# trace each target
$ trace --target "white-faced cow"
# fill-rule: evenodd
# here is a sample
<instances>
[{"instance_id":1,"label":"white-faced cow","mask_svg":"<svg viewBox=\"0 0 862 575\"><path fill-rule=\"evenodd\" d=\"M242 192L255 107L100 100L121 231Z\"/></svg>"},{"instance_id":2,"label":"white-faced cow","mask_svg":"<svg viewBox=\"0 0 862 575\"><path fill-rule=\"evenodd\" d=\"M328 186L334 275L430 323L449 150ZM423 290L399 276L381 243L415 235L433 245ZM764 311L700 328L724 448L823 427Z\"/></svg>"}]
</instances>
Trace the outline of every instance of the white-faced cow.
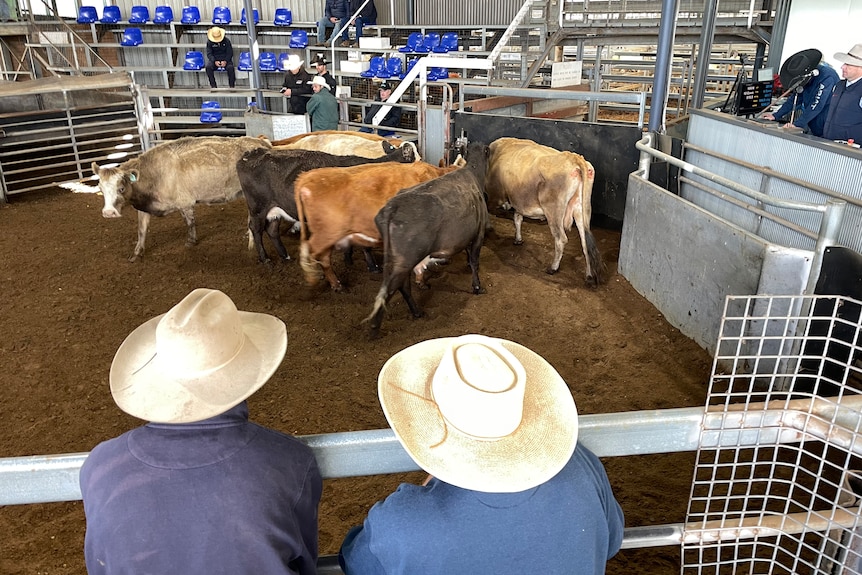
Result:
<instances>
[{"instance_id":1,"label":"white-faced cow","mask_svg":"<svg viewBox=\"0 0 862 575\"><path fill-rule=\"evenodd\" d=\"M99 178L99 188L104 197L103 218L119 218L126 202L138 211L137 243L130 261L136 261L144 253L147 231L151 215L162 216L178 210L188 226L187 245L193 245L197 241L194 212L194 205L198 203L210 204L231 201L239 196L241 189L236 170L236 161L248 150L272 147L268 141L260 138L211 136L207 137L185 137L161 144L114 168L101 168L93 161L91 168Z\"/></svg>"},{"instance_id":2,"label":"white-faced cow","mask_svg":"<svg viewBox=\"0 0 862 575\"><path fill-rule=\"evenodd\" d=\"M324 168L304 173L296 180L295 191L298 216L302 225L301 236L300 263L310 284L316 284L322 273L334 291L341 291L342 285L331 268L331 253L333 248L345 248L354 245L370 248L380 246L380 237L373 218L387 200L400 190L458 169L454 166L442 168L423 162L400 165L392 162L343 168Z\"/></svg>"},{"instance_id":3,"label":"white-faced cow","mask_svg":"<svg viewBox=\"0 0 862 575\"><path fill-rule=\"evenodd\" d=\"M249 211L249 228L261 262L270 262L263 244L262 233L265 229L282 260L290 260L289 256L281 240L279 228L281 219L291 222L297 222L297 210L294 192L294 185L299 175L310 170L326 167L345 167L378 162L397 162L410 163L416 160L415 145L411 143L396 149L382 139L376 145L389 153L376 159L354 155L335 155L318 151L298 149L259 149L246 152L237 163L236 168ZM372 271L377 266L366 252L366 258Z\"/></svg>"},{"instance_id":4,"label":"white-faced cow","mask_svg":"<svg viewBox=\"0 0 862 575\"><path fill-rule=\"evenodd\" d=\"M515 244L522 244L521 227L523 217L546 219L555 243L554 260L546 272L552 274L558 271L564 248L568 240L566 232L575 223L579 232L585 260L587 284L594 286L604 281L605 268L594 238L590 230L592 189L595 173L593 166L580 155L561 151L527 140L512 138L500 138L490 144L490 157L487 180L488 205L493 209L507 203L514 209Z\"/></svg>"},{"instance_id":5,"label":"white-faced cow","mask_svg":"<svg viewBox=\"0 0 862 575\"><path fill-rule=\"evenodd\" d=\"M332 131L312 132L298 135L282 140L274 141L273 146L280 149L301 149L321 151L337 155L357 155L376 159L385 153L381 151L381 142L385 141L395 147L400 147L408 143L403 140L395 138L385 138L375 134L352 131ZM417 157L417 161L422 158Z\"/></svg>"},{"instance_id":6,"label":"white-faced cow","mask_svg":"<svg viewBox=\"0 0 862 575\"><path fill-rule=\"evenodd\" d=\"M424 283L423 274L429 263L448 263L449 258L462 250L466 251L468 264L472 271L472 290L475 295L483 292L478 275L479 257L488 224L488 213L484 188L489 148L482 143L472 142L467 146L465 167L435 179L403 190L389 200L376 216L375 221L384 246L384 278L375 300L373 310L366 320L371 320L371 337L377 337L382 320L385 305L396 289L400 291L414 317L421 317L422 312L411 296L411 271L415 272L418 283Z\"/></svg>"}]
</instances>

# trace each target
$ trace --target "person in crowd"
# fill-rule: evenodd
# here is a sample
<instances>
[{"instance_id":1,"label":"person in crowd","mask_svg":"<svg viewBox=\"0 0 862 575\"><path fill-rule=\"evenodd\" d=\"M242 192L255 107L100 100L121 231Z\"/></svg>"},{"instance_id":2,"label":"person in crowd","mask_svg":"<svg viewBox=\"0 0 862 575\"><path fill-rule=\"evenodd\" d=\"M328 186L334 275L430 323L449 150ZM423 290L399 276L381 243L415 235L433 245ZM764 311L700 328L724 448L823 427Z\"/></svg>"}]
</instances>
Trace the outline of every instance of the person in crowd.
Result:
<instances>
[{"instance_id":1,"label":"person in crowd","mask_svg":"<svg viewBox=\"0 0 862 575\"><path fill-rule=\"evenodd\" d=\"M286 327L280 319L267 314L239 311L229 296L215 289L195 289L169 311L143 323L126 338L114 356L109 377L111 394L121 410L148 423L97 445L83 463L79 476L86 522L84 553L88 575L140 573L173 573L218 575L315 574L318 554L318 508L323 482L313 454L306 444L289 435L249 422L247 398L262 386L280 366L287 347Z\"/></svg>"},{"instance_id":2,"label":"person in crowd","mask_svg":"<svg viewBox=\"0 0 862 575\"><path fill-rule=\"evenodd\" d=\"M234 88L236 79L233 61L233 49L230 40L226 37L224 29L213 25L207 32L207 40L205 52L206 58L205 70L211 88L217 88L215 77L215 70L225 70L228 76L228 83L230 88Z\"/></svg>"},{"instance_id":3,"label":"person in crowd","mask_svg":"<svg viewBox=\"0 0 862 575\"><path fill-rule=\"evenodd\" d=\"M327 69L328 63L323 53L317 53L313 62L316 68L317 75L323 77L327 84L329 90L334 97L336 94L337 82L336 80Z\"/></svg>"},{"instance_id":4,"label":"person in crowd","mask_svg":"<svg viewBox=\"0 0 862 575\"><path fill-rule=\"evenodd\" d=\"M350 15L348 11L349 7L348 0L325 0L324 15L317 23L317 46L326 46L330 44L326 39L326 28L333 28L331 39L333 42L341 30L346 27L347 22Z\"/></svg>"},{"instance_id":5,"label":"person in crowd","mask_svg":"<svg viewBox=\"0 0 862 575\"><path fill-rule=\"evenodd\" d=\"M786 127L793 126L800 128L805 132L820 137L822 135L832 96L833 89L839 81L838 73L827 63L820 60L822 54L817 50L805 50L793 56L802 59L808 58L813 60L804 63L804 70L812 71L803 75L804 81L795 89L795 93L790 93L785 101L775 113L767 112L760 117L769 120L780 120L788 119ZM790 119L791 113L798 114L791 123Z\"/></svg>"},{"instance_id":6,"label":"person in crowd","mask_svg":"<svg viewBox=\"0 0 862 575\"><path fill-rule=\"evenodd\" d=\"M491 574L508 573L601 574L622 543L624 518L600 460L577 440L577 409L566 382L549 363L533 351L514 342L478 335L426 340L398 352L385 363L378 376L378 396L385 415L395 435L408 454L430 477L421 485L405 484L371 508L363 524L350 529L340 549L339 562L346 575L409 573L413 575L449 573Z\"/></svg>"},{"instance_id":7,"label":"person in crowd","mask_svg":"<svg viewBox=\"0 0 862 575\"><path fill-rule=\"evenodd\" d=\"M353 21L348 20L347 24L343 28L341 38L341 47L355 46L358 42L362 35L363 27L367 25L373 25L377 23L377 12L374 4L374 0L367 0L367 4L364 0L350 0L349 5L349 17L355 15L361 6L362 9ZM350 42L349 35L349 27L351 24L355 25L355 40Z\"/></svg>"},{"instance_id":8,"label":"person in crowd","mask_svg":"<svg viewBox=\"0 0 862 575\"><path fill-rule=\"evenodd\" d=\"M846 53L835 53L834 58L842 63L841 72L844 79L836 85L823 132L823 137L830 140L853 141L858 144L862 144L862 81L862 44L856 44Z\"/></svg>"},{"instance_id":9,"label":"person in crowd","mask_svg":"<svg viewBox=\"0 0 862 575\"><path fill-rule=\"evenodd\" d=\"M290 108L290 112L294 114L305 114L308 98L312 92L311 86L312 78L303 66L304 61L299 58L296 54L291 54L285 64L287 71L282 85L281 92L285 97L289 98Z\"/></svg>"},{"instance_id":10,"label":"person in crowd","mask_svg":"<svg viewBox=\"0 0 862 575\"><path fill-rule=\"evenodd\" d=\"M401 121L402 113L401 107L393 105L380 122L378 127L377 134L384 137L389 137L395 135L395 131L382 129L382 127L398 127ZM391 96L392 90L391 82L383 81L379 87L379 93L375 101L380 102L384 102ZM363 119L363 123L371 125L374 117L381 108L382 104L372 104ZM359 132L371 133L374 131L372 127L361 127Z\"/></svg>"},{"instance_id":11,"label":"person in crowd","mask_svg":"<svg viewBox=\"0 0 862 575\"><path fill-rule=\"evenodd\" d=\"M309 100L307 106L307 111L310 117L311 123L311 131L338 130L339 116L338 103L335 97L330 91L326 80L322 76L318 75L313 78L312 87L314 93Z\"/></svg>"}]
</instances>

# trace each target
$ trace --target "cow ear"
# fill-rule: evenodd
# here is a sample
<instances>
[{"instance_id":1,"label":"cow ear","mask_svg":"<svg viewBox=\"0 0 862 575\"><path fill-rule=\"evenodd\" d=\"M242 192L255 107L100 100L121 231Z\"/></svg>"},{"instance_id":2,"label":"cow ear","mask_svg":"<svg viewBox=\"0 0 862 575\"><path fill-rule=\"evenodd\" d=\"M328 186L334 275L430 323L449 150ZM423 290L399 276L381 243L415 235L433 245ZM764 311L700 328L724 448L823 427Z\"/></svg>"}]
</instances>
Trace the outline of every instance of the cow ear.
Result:
<instances>
[{"instance_id":1,"label":"cow ear","mask_svg":"<svg viewBox=\"0 0 862 575\"><path fill-rule=\"evenodd\" d=\"M92 162L91 166L92 172L93 170L94 175L99 176L99 173L100 169L97 163L96 162Z\"/></svg>"}]
</instances>

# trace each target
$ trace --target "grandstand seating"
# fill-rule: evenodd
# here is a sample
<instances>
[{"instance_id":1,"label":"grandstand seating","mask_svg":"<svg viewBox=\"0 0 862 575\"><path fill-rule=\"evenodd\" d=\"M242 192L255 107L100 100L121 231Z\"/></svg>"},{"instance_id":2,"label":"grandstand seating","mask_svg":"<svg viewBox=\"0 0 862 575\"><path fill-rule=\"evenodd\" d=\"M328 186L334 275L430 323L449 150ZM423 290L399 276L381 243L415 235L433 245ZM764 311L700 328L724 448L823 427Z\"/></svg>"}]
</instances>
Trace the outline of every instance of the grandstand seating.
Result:
<instances>
[{"instance_id":1,"label":"grandstand seating","mask_svg":"<svg viewBox=\"0 0 862 575\"><path fill-rule=\"evenodd\" d=\"M422 50L421 51L425 52L429 52L434 51L439 46L441 39L441 35L436 32L430 32L425 35L423 42Z\"/></svg>"},{"instance_id":2,"label":"grandstand seating","mask_svg":"<svg viewBox=\"0 0 862 575\"><path fill-rule=\"evenodd\" d=\"M399 77L402 72L403 68L403 62L401 58L395 57L391 57L386 59L385 68L385 73L387 78L392 77Z\"/></svg>"},{"instance_id":3,"label":"grandstand seating","mask_svg":"<svg viewBox=\"0 0 862 575\"><path fill-rule=\"evenodd\" d=\"M410 53L421 52L424 38L423 34L419 32L411 32L408 36L405 46L399 48L399 51L405 53Z\"/></svg>"},{"instance_id":4,"label":"grandstand seating","mask_svg":"<svg viewBox=\"0 0 862 575\"><path fill-rule=\"evenodd\" d=\"M274 16L274 25L279 26L290 26L292 23L292 11L286 8L276 8Z\"/></svg>"},{"instance_id":5,"label":"grandstand seating","mask_svg":"<svg viewBox=\"0 0 862 575\"><path fill-rule=\"evenodd\" d=\"M110 24L117 23L122 19L121 11L119 6L108 5L103 8L103 15L100 21L102 23Z\"/></svg>"},{"instance_id":6,"label":"grandstand seating","mask_svg":"<svg viewBox=\"0 0 862 575\"><path fill-rule=\"evenodd\" d=\"M459 38L457 32L446 32L440 37L440 41L438 45L432 49L433 52L438 53L443 53L451 51L459 51Z\"/></svg>"},{"instance_id":7,"label":"grandstand seating","mask_svg":"<svg viewBox=\"0 0 862 575\"><path fill-rule=\"evenodd\" d=\"M216 123L220 122L222 118L222 114L219 110L221 105L216 101L204 101L202 104L202 112L200 118L200 123Z\"/></svg>"},{"instance_id":8,"label":"grandstand seating","mask_svg":"<svg viewBox=\"0 0 862 575\"><path fill-rule=\"evenodd\" d=\"M185 60L183 66L183 70L200 70L204 68L204 57L202 52L198 51L188 51L185 57Z\"/></svg>"},{"instance_id":9,"label":"grandstand seating","mask_svg":"<svg viewBox=\"0 0 862 575\"><path fill-rule=\"evenodd\" d=\"M244 26L247 22L246 13L246 9L243 7L241 14L241 19L240 23ZM253 9L253 20L255 24L259 24L259 13L258 9Z\"/></svg>"},{"instance_id":10,"label":"grandstand seating","mask_svg":"<svg viewBox=\"0 0 862 575\"><path fill-rule=\"evenodd\" d=\"M241 52L239 56L239 60L237 66L237 70L244 71L252 71L252 64L250 52Z\"/></svg>"},{"instance_id":11,"label":"grandstand seating","mask_svg":"<svg viewBox=\"0 0 862 575\"><path fill-rule=\"evenodd\" d=\"M130 12L129 23L138 24L142 24L148 22L150 18L149 10L147 6L140 5L136 5L131 7Z\"/></svg>"},{"instance_id":12,"label":"grandstand seating","mask_svg":"<svg viewBox=\"0 0 862 575\"><path fill-rule=\"evenodd\" d=\"M97 21L98 17L96 9L94 6L80 6L79 11L77 19L77 23L93 23Z\"/></svg>"},{"instance_id":13,"label":"grandstand seating","mask_svg":"<svg viewBox=\"0 0 862 575\"><path fill-rule=\"evenodd\" d=\"M445 79L448 79L448 68L440 67L431 67L427 73L427 78L429 81L433 81Z\"/></svg>"},{"instance_id":14,"label":"grandstand seating","mask_svg":"<svg viewBox=\"0 0 862 575\"><path fill-rule=\"evenodd\" d=\"M127 28L123 31L120 44L123 46L137 46L143 43L143 36L140 28L133 27L131 28Z\"/></svg>"},{"instance_id":15,"label":"grandstand seating","mask_svg":"<svg viewBox=\"0 0 862 575\"><path fill-rule=\"evenodd\" d=\"M158 24L167 24L172 22L174 18L173 12L171 6L164 5L162 6L157 6L154 12L153 23Z\"/></svg>"},{"instance_id":16,"label":"grandstand seating","mask_svg":"<svg viewBox=\"0 0 862 575\"><path fill-rule=\"evenodd\" d=\"M196 6L184 6L182 11L181 18L181 23L184 24L191 25L198 24L201 20L201 16L199 8Z\"/></svg>"},{"instance_id":17,"label":"grandstand seating","mask_svg":"<svg viewBox=\"0 0 862 575\"><path fill-rule=\"evenodd\" d=\"M308 38L307 31L303 30L292 30L289 45L290 48L305 48L308 44Z\"/></svg>"},{"instance_id":18,"label":"grandstand seating","mask_svg":"<svg viewBox=\"0 0 862 575\"><path fill-rule=\"evenodd\" d=\"M381 56L373 56L369 62L369 69L360 73L360 77L370 78L374 77L381 78L387 77L385 58Z\"/></svg>"},{"instance_id":19,"label":"grandstand seating","mask_svg":"<svg viewBox=\"0 0 862 575\"><path fill-rule=\"evenodd\" d=\"M276 70L281 71L287 72L286 63L289 57L288 53L283 52L278 55Z\"/></svg>"},{"instance_id":20,"label":"grandstand seating","mask_svg":"<svg viewBox=\"0 0 862 575\"><path fill-rule=\"evenodd\" d=\"M212 23L215 25L227 25L231 23L231 12L229 7L225 6L216 6L213 10L213 14Z\"/></svg>"},{"instance_id":21,"label":"grandstand seating","mask_svg":"<svg viewBox=\"0 0 862 575\"><path fill-rule=\"evenodd\" d=\"M260 71L266 72L273 71L277 71L278 67L277 63L276 56L273 52L261 52L259 60L259 67Z\"/></svg>"}]
</instances>

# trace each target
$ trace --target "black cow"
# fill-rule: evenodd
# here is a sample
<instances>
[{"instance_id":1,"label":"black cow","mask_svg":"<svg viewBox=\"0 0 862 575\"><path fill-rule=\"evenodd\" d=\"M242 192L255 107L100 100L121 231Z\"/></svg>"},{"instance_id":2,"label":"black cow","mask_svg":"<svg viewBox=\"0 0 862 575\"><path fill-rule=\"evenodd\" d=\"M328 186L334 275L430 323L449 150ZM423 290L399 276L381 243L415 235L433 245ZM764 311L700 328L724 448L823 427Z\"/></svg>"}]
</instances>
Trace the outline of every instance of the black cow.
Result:
<instances>
[{"instance_id":1,"label":"black cow","mask_svg":"<svg viewBox=\"0 0 862 575\"><path fill-rule=\"evenodd\" d=\"M461 250L466 250L468 263L472 271L472 289L474 294L484 293L478 277L479 257L489 219L485 198L484 183L489 147L475 141L467 146L465 167L424 183L403 190L389 200L374 218L384 246L384 279L376 297L372 312L365 321L371 321L371 337L379 335L385 305L396 289L400 291L414 317L422 317L422 312L411 296L411 271L415 271L418 284L424 285L423 275L429 263L447 263L450 257Z\"/></svg>"},{"instance_id":2,"label":"black cow","mask_svg":"<svg viewBox=\"0 0 862 575\"><path fill-rule=\"evenodd\" d=\"M279 227L281 219L297 222L297 212L294 193L294 183L301 173L321 167L345 167L368 163L393 162L412 163L417 157L415 145L408 141L397 149L384 141L382 145L387 155L376 158L357 156L340 156L317 151L294 149L253 150L243 155L235 165L249 213L248 225L261 262L270 262L269 257L263 245L262 233L265 229L282 260L290 260L289 256L281 240ZM368 266L376 265L371 259ZM367 261L370 254L366 254Z\"/></svg>"}]
</instances>

